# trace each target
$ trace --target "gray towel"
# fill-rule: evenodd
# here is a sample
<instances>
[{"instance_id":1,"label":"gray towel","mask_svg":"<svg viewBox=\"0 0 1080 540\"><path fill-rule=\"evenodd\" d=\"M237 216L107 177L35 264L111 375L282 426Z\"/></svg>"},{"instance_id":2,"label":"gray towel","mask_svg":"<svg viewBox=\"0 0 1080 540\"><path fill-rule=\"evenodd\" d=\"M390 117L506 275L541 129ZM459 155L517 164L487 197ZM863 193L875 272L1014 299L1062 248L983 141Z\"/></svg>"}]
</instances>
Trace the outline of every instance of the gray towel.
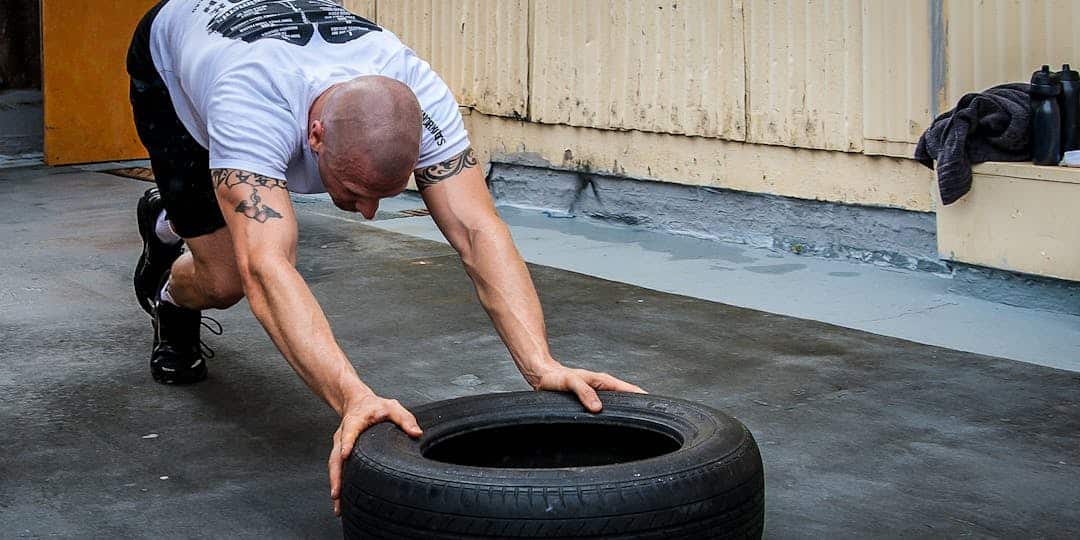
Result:
<instances>
[{"instance_id":1,"label":"gray towel","mask_svg":"<svg viewBox=\"0 0 1080 540\"><path fill-rule=\"evenodd\" d=\"M939 191L945 205L953 203L969 191L972 179L971 165L988 161L1027 161L1031 159L1030 136L1030 99L1028 93L1029 83L1011 83L993 87L980 93L970 93L960 99L955 109L940 115L919 139L914 158L933 170L936 159Z\"/></svg>"}]
</instances>

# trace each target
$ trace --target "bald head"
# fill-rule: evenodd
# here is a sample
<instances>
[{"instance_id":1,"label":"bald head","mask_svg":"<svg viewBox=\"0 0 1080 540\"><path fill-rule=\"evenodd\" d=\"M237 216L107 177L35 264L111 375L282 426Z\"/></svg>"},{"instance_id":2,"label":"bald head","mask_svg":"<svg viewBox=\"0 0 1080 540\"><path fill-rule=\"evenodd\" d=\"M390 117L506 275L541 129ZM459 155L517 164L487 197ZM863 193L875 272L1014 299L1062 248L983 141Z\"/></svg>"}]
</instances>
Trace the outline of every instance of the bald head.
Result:
<instances>
[{"instance_id":1,"label":"bald head","mask_svg":"<svg viewBox=\"0 0 1080 540\"><path fill-rule=\"evenodd\" d=\"M399 81L383 76L362 76L334 87L327 93L318 118L313 118L312 138L318 145L320 174L328 189L343 187L354 192L358 186L364 192L375 197L394 194L404 187L413 168L417 162L421 135L421 114L418 101L409 87Z\"/></svg>"}]
</instances>

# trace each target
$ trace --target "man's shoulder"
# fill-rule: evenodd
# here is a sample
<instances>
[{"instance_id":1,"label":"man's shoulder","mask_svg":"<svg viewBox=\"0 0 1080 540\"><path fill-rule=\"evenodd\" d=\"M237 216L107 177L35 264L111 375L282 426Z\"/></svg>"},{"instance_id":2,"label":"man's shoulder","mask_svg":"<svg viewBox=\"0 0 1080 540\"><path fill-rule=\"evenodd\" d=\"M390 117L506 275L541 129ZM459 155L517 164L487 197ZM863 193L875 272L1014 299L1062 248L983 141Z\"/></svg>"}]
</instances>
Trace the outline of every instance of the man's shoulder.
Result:
<instances>
[{"instance_id":1,"label":"man's shoulder","mask_svg":"<svg viewBox=\"0 0 1080 540\"><path fill-rule=\"evenodd\" d=\"M254 60L238 62L222 68L215 76L208 88L210 100L217 109L236 107L238 111L255 107L270 114L276 109L290 112L303 97L307 90L306 81L296 74L283 71L271 64Z\"/></svg>"}]
</instances>

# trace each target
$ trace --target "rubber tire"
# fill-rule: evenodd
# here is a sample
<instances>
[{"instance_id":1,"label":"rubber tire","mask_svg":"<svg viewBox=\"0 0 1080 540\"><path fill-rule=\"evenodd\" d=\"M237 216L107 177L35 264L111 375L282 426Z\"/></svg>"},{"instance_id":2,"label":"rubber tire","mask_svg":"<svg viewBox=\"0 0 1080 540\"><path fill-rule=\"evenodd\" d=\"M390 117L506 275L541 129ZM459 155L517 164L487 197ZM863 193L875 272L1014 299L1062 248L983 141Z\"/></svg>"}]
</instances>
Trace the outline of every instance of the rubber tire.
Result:
<instances>
[{"instance_id":1,"label":"rubber tire","mask_svg":"<svg viewBox=\"0 0 1080 540\"><path fill-rule=\"evenodd\" d=\"M345 468L342 496L343 529L346 539L590 538L647 539L690 538L761 538L764 522L764 474L758 447L748 429L734 418L700 404L658 396L600 392L605 409L595 416L586 412L572 395L548 392L518 392L468 397L433 403L413 410L425 434L417 442L388 422L373 427L361 435ZM467 431L502 425L570 421L650 426L675 435L683 442L675 452L638 461L600 466L551 469L514 469L461 466L428 460L420 453L432 443Z\"/></svg>"}]
</instances>

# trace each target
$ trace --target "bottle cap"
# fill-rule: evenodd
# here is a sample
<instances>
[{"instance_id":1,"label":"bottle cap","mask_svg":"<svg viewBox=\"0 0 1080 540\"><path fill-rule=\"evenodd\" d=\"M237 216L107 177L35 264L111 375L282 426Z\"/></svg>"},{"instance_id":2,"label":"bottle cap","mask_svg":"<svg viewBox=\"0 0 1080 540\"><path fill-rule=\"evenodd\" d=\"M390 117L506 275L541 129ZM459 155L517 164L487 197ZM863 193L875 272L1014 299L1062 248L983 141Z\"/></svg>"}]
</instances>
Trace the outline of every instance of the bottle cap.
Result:
<instances>
[{"instance_id":1,"label":"bottle cap","mask_svg":"<svg viewBox=\"0 0 1080 540\"><path fill-rule=\"evenodd\" d=\"M1064 81L1068 81L1073 82L1080 81L1080 72L1071 69L1069 64L1062 64L1062 70L1057 73L1059 80Z\"/></svg>"},{"instance_id":2,"label":"bottle cap","mask_svg":"<svg viewBox=\"0 0 1080 540\"><path fill-rule=\"evenodd\" d=\"M1051 97L1058 95L1061 90L1060 82L1054 72L1051 72L1048 65L1043 65L1040 71L1033 72L1031 80L1031 88L1030 93L1032 96Z\"/></svg>"}]
</instances>

